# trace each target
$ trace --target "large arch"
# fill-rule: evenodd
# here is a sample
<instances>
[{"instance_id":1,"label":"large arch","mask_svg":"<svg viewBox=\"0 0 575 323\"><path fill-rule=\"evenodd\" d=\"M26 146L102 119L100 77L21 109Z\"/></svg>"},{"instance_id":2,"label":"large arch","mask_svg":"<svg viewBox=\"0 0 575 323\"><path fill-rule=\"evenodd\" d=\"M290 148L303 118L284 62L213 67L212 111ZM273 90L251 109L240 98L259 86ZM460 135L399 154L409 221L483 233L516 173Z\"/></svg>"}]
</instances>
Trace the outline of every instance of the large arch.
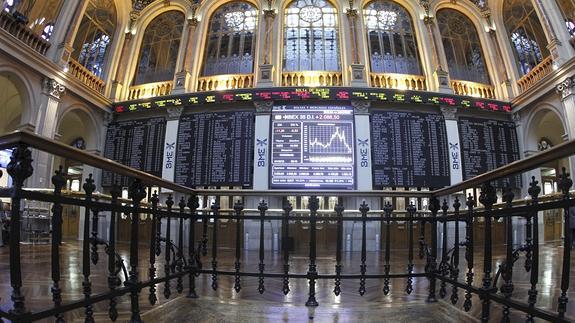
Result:
<instances>
[{"instance_id":1,"label":"large arch","mask_svg":"<svg viewBox=\"0 0 575 323\"><path fill-rule=\"evenodd\" d=\"M0 66L0 105L2 108L3 116L0 120L0 134L11 132L23 128L30 130L34 130L36 113L33 107L36 106L34 98L31 94L33 91L30 81L13 68L9 66Z\"/></svg>"}]
</instances>

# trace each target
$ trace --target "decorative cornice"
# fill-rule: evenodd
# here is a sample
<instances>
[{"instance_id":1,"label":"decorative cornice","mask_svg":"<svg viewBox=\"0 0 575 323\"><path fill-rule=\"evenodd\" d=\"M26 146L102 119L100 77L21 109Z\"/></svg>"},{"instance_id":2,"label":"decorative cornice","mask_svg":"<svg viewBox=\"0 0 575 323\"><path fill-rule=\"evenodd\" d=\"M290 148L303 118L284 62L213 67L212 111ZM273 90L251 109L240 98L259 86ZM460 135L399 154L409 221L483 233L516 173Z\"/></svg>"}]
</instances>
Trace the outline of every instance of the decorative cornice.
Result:
<instances>
[{"instance_id":1,"label":"decorative cornice","mask_svg":"<svg viewBox=\"0 0 575 323\"><path fill-rule=\"evenodd\" d=\"M51 96L56 99L60 99L61 97L65 92L66 88L64 86L53 79L47 78L45 78L43 82L43 91L47 94Z\"/></svg>"},{"instance_id":2,"label":"decorative cornice","mask_svg":"<svg viewBox=\"0 0 575 323\"><path fill-rule=\"evenodd\" d=\"M556 87L556 91L562 95L562 99L565 99L570 96L574 94L575 82L575 76L571 76L573 77L569 77L562 82L558 85Z\"/></svg>"}]
</instances>

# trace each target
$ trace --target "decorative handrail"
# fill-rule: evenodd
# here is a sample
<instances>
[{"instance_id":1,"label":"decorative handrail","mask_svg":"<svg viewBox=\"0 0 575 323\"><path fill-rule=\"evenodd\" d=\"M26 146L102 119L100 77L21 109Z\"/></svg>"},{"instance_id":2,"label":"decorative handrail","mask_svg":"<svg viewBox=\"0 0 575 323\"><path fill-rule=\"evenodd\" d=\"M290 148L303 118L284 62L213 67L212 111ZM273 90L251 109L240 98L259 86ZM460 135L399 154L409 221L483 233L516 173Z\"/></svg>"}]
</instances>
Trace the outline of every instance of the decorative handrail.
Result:
<instances>
[{"instance_id":1,"label":"decorative handrail","mask_svg":"<svg viewBox=\"0 0 575 323\"><path fill-rule=\"evenodd\" d=\"M214 91L218 90L239 89L253 88L255 86L254 81L254 74L228 74L230 75L225 75L205 76L199 77L197 84L198 91Z\"/></svg>"},{"instance_id":2,"label":"decorative handrail","mask_svg":"<svg viewBox=\"0 0 575 323\"><path fill-rule=\"evenodd\" d=\"M282 86L327 86L331 87L336 86L343 86L342 72L320 71L299 71L297 72L282 72Z\"/></svg>"},{"instance_id":3,"label":"decorative handrail","mask_svg":"<svg viewBox=\"0 0 575 323\"><path fill-rule=\"evenodd\" d=\"M68 65L68 73L75 77L89 88L101 94L104 94L105 82L86 68L74 59L70 58Z\"/></svg>"},{"instance_id":4,"label":"decorative handrail","mask_svg":"<svg viewBox=\"0 0 575 323\"><path fill-rule=\"evenodd\" d=\"M0 11L0 28L5 30L12 35L39 53L45 55L51 44L49 42L33 32L33 31L24 24L18 21L11 15L4 11Z\"/></svg>"},{"instance_id":5,"label":"decorative handrail","mask_svg":"<svg viewBox=\"0 0 575 323\"><path fill-rule=\"evenodd\" d=\"M473 82L469 81L459 80L451 80L451 86L455 94L460 95L476 97L487 99L495 99L495 90L492 85Z\"/></svg>"},{"instance_id":6,"label":"decorative handrail","mask_svg":"<svg viewBox=\"0 0 575 323\"><path fill-rule=\"evenodd\" d=\"M421 75L400 74L390 73L370 73L370 84L372 87L405 90L423 91L427 90L426 77Z\"/></svg>"},{"instance_id":7,"label":"decorative handrail","mask_svg":"<svg viewBox=\"0 0 575 323\"><path fill-rule=\"evenodd\" d=\"M134 100L153 97L160 96L170 95L172 91L173 87L173 81L165 81L161 82L156 82L130 86L128 94L128 100Z\"/></svg>"},{"instance_id":8,"label":"decorative handrail","mask_svg":"<svg viewBox=\"0 0 575 323\"><path fill-rule=\"evenodd\" d=\"M536 66L527 74L521 78L517 82L521 94L525 92L531 88L537 83L548 75L553 71L553 61L551 56L548 56L540 63Z\"/></svg>"}]
</instances>

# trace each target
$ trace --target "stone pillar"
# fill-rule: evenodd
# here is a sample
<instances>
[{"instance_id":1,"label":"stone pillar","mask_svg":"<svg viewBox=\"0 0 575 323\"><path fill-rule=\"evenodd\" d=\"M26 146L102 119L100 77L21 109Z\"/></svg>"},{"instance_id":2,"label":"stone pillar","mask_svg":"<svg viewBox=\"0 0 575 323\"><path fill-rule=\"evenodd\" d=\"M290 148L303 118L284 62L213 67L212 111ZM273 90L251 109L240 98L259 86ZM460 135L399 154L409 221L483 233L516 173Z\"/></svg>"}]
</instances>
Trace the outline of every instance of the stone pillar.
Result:
<instances>
[{"instance_id":1,"label":"stone pillar","mask_svg":"<svg viewBox=\"0 0 575 323\"><path fill-rule=\"evenodd\" d=\"M358 14L357 10L353 9L351 7L347 10L346 15L349 21L351 32L352 58L352 64L350 65L351 79L351 86L368 86L367 81L365 75L365 65L360 63L359 55L359 51L357 29L356 25L357 25ZM350 6L352 3L350 1Z\"/></svg>"},{"instance_id":2,"label":"stone pillar","mask_svg":"<svg viewBox=\"0 0 575 323\"><path fill-rule=\"evenodd\" d=\"M273 79L274 67L272 63L272 35L273 23L276 16L275 10L271 9L264 10L265 28L265 33L263 53L263 61L259 68L259 74L257 78L257 82L256 87L273 87Z\"/></svg>"},{"instance_id":3,"label":"stone pillar","mask_svg":"<svg viewBox=\"0 0 575 323\"><path fill-rule=\"evenodd\" d=\"M131 41L133 36L131 32L126 32L125 34L124 41L114 81L112 83L112 87L111 98L115 101L120 101L124 99L122 94L124 91L123 83L126 77L126 68L128 64L128 60L129 52L131 45Z\"/></svg>"},{"instance_id":4,"label":"stone pillar","mask_svg":"<svg viewBox=\"0 0 575 323\"><path fill-rule=\"evenodd\" d=\"M440 108L444 117L446 128L448 142L448 146L450 169L450 184L455 185L463 181L462 163L460 138L459 135L457 119L457 108L445 106Z\"/></svg>"},{"instance_id":5,"label":"stone pillar","mask_svg":"<svg viewBox=\"0 0 575 323\"><path fill-rule=\"evenodd\" d=\"M56 25L55 40L57 42L61 39L58 37L58 30L62 30L66 33L63 40L50 48L47 55L54 58L53 59L58 65L65 69L68 67L68 63L73 50L73 45L74 39L80 25L87 2L87 0L66 0L62 7L62 12L66 11L65 9L75 4L75 9L64 16L61 14L58 18L58 24ZM61 18L63 22L59 22Z\"/></svg>"},{"instance_id":6,"label":"stone pillar","mask_svg":"<svg viewBox=\"0 0 575 323\"><path fill-rule=\"evenodd\" d=\"M194 17L187 20L188 31L187 32L187 39L186 44L185 51L183 55L183 62L180 68L177 67L179 71L176 73L175 77L173 94L180 94L184 93L188 90L192 90L191 77L191 72L193 65L193 58L195 51L192 49L197 45L197 41L194 36L199 22L197 18Z\"/></svg>"},{"instance_id":7,"label":"stone pillar","mask_svg":"<svg viewBox=\"0 0 575 323\"><path fill-rule=\"evenodd\" d=\"M438 46L435 37L434 33L435 23L434 18L428 15L424 17L424 22L427 28L430 39L430 43L432 47L432 53L433 63L435 68L434 75L434 79L436 86L436 90L441 93L453 93L450 85L448 72L442 69L439 53Z\"/></svg>"},{"instance_id":8,"label":"stone pillar","mask_svg":"<svg viewBox=\"0 0 575 323\"><path fill-rule=\"evenodd\" d=\"M491 28L488 32L496 55L492 58L494 61L497 72L501 81L500 88L504 100L509 101L512 99L513 94L509 75L505 66L505 62L503 60L503 56L501 48L499 43L497 39L496 30Z\"/></svg>"},{"instance_id":9,"label":"stone pillar","mask_svg":"<svg viewBox=\"0 0 575 323\"><path fill-rule=\"evenodd\" d=\"M548 43L547 47L551 54L555 68L560 66L575 55L575 51L571 45L570 47L570 37L565 26L564 19L556 2L556 1L533 0L534 7L538 13L546 35L547 35Z\"/></svg>"},{"instance_id":10,"label":"stone pillar","mask_svg":"<svg viewBox=\"0 0 575 323\"><path fill-rule=\"evenodd\" d=\"M565 119L566 128L566 132L565 137L571 140L575 140L575 76L571 76L561 83L556 86L556 91L561 94L561 98L563 109L563 115ZM569 159L570 163L570 172L572 179L575 175L575 156L571 156Z\"/></svg>"},{"instance_id":11,"label":"stone pillar","mask_svg":"<svg viewBox=\"0 0 575 323\"><path fill-rule=\"evenodd\" d=\"M371 101L355 101L351 101L351 103L354 108L355 131L357 143L356 144L356 170L356 189L359 191L369 191L373 190L371 147L371 131L369 109L371 105Z\"/></svg>"},{"instance_id":12,"label":"stone pillar","mask_svg":"<svg viewBox=\"0 0 575 323\"><path fill-rule=\"evenodd\" d=\"M275 101L253 101L256 108L255 133L254 151L255 151L254 157L253 186L253 190L267 190L269 187L269 182L270 146L270 134L271 112Z\"/></svg>"},{"instance_id":13,"label":"stone pillar","mask_svg":"<svg viewBox=\"0 0 575 323\"><path fill-rule=\"evenodd\" d=\"M180 117L183 111L183 107L171 107L167 109L168 116L167 120L164 147L164 151L162 173L162 178L168 181L175 182L175 154L177 142L179 125ZM165 193L172 192L171 190L162 188L160 192Z\"/></svg>"},{"instance_id":14,"label":"stone pillar","mask_svg":"<svg viewBox=\"0 0 575 323\"><path fill-rule=\"evenodd\" d=\"M56 131L56 125L59 105L61 98L65 91L65 87L53 79L43 79L41 100L41 104L39 108L35 130L38 135L51 139L54 138ZM42 188L51 187L51 176L53 156L51 154L38 150L34 150L33 154L35 174L28 182L31 187Z\"/></svg>"}]
</instances>

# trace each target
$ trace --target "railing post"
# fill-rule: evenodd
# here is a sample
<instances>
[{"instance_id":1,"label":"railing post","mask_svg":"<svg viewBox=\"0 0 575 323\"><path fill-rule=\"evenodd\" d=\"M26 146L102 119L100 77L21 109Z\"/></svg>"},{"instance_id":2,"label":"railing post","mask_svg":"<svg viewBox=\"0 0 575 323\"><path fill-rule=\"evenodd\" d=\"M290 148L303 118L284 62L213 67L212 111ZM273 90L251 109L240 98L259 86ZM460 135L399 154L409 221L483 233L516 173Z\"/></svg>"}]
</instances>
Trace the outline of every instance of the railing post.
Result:
<instances>
[{"instance_id":1,"label":"railing post","mask_svg":"<svg viewBox=\"0 0 575 323\"><path fill-rule=\"evenodd\" d=\"M344 207L341 202L341 198L338 198L338 202L334 209L336 213L337 218L337 236L336 259L336 263L335 268L336 274L334 292L335 295L338 296L341 294L341 273L342 267L341 263L342 255L343 233L343 221L342 216L343 218Z\"/></svg>"},{"instance_id":2,"label":"railing post","mask_svg":"<svg viewBox=\"0 0 575 323\"><path fill-rule=\"evenodd\" d=\"M189 290L187 298L198 298L195 288L195 280L197 268L199 261L199 249L196 253L195 244L195 224L197 220L197 209L199 206L199 201L198 197L194 195L188 199L188 206L190 209L190 216L189 239L188 245L189 267Z\"/></svg>"},{"instance_id":3,"label":"railing post","mask_svg":"<svg viewBox=\"0 0 575 323\"><path fill-rule=\"evenodd\" d=\"M448 207L447 200L444 199L441 209L442 209L442 232L443 230L442 239L442 253L439 271L442 276L447 276L449 272L448 262L449 260L447 242L447 238L448 224L447 220L448 214ZM447 294L447 288L445 280L441 280L441 284L439 294L440 298L444 299Z\"/></svg>"},{"instance_id":4,"label":"railing post","mask_svg":"<svg viewBox=\"0 0 575 323\"><path fill-rule=\"evenodd\" d=\"M85 211L83 233L82 263L83 279L82 285L84 297L86 301L90 300L91 291L90 270L90 207L87 205L92 202L92 194L96 188L91 174L90 174L83 186L85 193L85 203L86 201ZM88 303L85 307L85 322L88 323L94 322L92 305Z\"/></svg>"},{"instance_id":5,"label":"railing post","mask_svg":"<svg viewBox=\"0 0 575 323\"><path fill-rule=\"evenodd\" d=\"M28 312L25 307L25 298L21 291L22 283L22 279L20 255L20 217L21 199L20 195L25 180L33 174L31 152L25 144L18 144L12 153L11 160L7 166L7 171L13 180L13 188L11 196L11 216L9 241L10 257L10 283L12 288L11 299L13 303L13 307L10 311L11 314L18 315L23 315Z\"/></svg>"},{"instance_id":6,"label":"railing post","mask_svg":"<svg viewBox=\"0 0 575 323\"><path fill-rule=\"evenodd\" d=\"M172 194L169 194L166 201L167 211L166 229L165 246L165 254L164 256L165 260L164 267L164 274L167 278L171 273L171 239L171 220L172 208L174 204ZM165 298L169 299L171 295L170 279L166 279L164 286L164 290L163 293Z\"/></svg>"},{"instance_id":7,"label":"railing post","mask_svg":"<svg viewBox=\"0 0 575 323\"><path fill-rule=\"evenodd\" d=\"M289 217L290 213L293 209L291 203L286 199L284 199L283 208L284 213L283 216L283 225L282 223L283 231L282 235L283 237L282 242L284 269L283 286L282 290L285 296L290 292L289 283L289 271L290 267L289 262L289 246L288 242L289 232ZM339 249L339 243L338 246Z\"/></svg>"},{"instance_id":8,"label":"railing post","mask_svg":"<svg viewBox=\"0 0 575 323\"><path fill-rule=\"evenodd\" d=\"M393 208L389 200L385 205L383 210L386 218L385 241L386 247L385 245L385 249L384 262L385 260L384 268L384 272L386 276L384 279L384 286L383 291L385 295L388 295L390 291L390 279L388 275L390 274L390 241L391 241L390 237L391 215L392 217Z\"/></svg>"},{"instance_id":9,"label":"railing post","mask_svg":"<svg viewBox=\"0 0 575 323\"><path fill-rule=\"evenodd\" d=\"M512 213L510 212L505 219L506 260L502 266L502 277L504 282L500 289L501 293L508 299L511 298L514 288L512 280L513 266L514 261L513 256L513 242ZM511 211L514 197L511 187L508 184L503 194L503 199L506 204L506 209ZM507 305L503 305L503 313L502 322L510 322L510 307Z\"/></svg>"},{"instance_id":10,"label":"railing post","mask_svg":"<svg viewBox=\"0 0 575 323\"><path fill-rule=\"evenodd\" d=\"M149 272L149 280L152 280L156 278L156 270L155 266L156 256L156 245L157 225L159 221L158 212L158 206L159 200L157 192L155 190L150 200L152 206L151 210L152 220L152 225L150 238L149 259L149 265L150 263ZM151 284L149 291L150 292L149 299L151 305L155 305L157 301L156 290L156 284Z\"/></svg>"},{"instance_id":11,"label":"railing post","mask_svg":"<svg viewBox=\"0 0 575 323\"><path fill-rule=\"evenodd\" d=\"M481 322L488 322L490 317L490 301L486 294L491 293L492 289L491 285L492 279L491 275L492 269L492 218L491 213L493 204L497 203L497 197L495 188L489 183L485 183L482 187L479 199L480 203L483 204L485 210L484 221L484 254L483 273L482 286L480 296L482 303Z\"/></svg>"},{"instance_id":12,"label":"railing post","mask_svg":"<svg viewBox=\"0 0 575 323\"><path fill-rule=\"evenodd\" d=\"M183 196L182 196L178 205L180 209L179 220L178 242L178 246L177 259L176 266L178 274L181 274L184 269L184 244L183 240L184 228L184 220L186 216L185 212L186 202ZM183 285L183 276L178 275L177 280L177 291L180 295L182 293L184 288Z\"/></svg>"},{"instance_id":13,"label":"railing post","mask_svg":"<svg viewBox=\"0 0 575 323\"><path fill-rule=\"evenodd\" d=\"M365 276L366 272L366 232L367 218L367 214L369 210L369 207L365 201L363 201L359 209L362 217L361 222L362 220L362 242L361 257L360 274L361 272L360 281L359 293L362 297L365 293L366 280Z\"/></svg>"},{"instance_id":14,"label":"railing post","mask_svg":"<svg viewBox=\"0 0 575 323\"><path fill-rule=\"evenodd\" d=\"M567 292L569 288L570 277L569 277L571 268L570 265L571 250L573 241L573 237L571 236L570 209L569 207L564 207L564 240L563 261L561 281L561 294L558 300L558 315L563 319L567 310L567 305L568 301ZM558 186L562 193L562 198L565 203L571 200L569 191L574 182L570 178L570 174L566 173L566 169L564 167L558 181Z\"/></svg>"},{"instance_id":15,"label":"railing post","mask_svg":"<svg viewBox=\"0 0 575 323\"><path fill-rule=\"evenodd\" d=\"M432 197L430 201L429 209L431 212L431 247L430 254L428 255L426 267L428 275L429 283L429 292L427 302L437 302L436 293L436 280L435 275L437 271L437 249L438 245L437 232L437 214L440 208L440 200L436 197Z\"/></svg>"},{"instance_id":16,"label":"railing post","mask_svg":"<svg viewBox=\"0 0 575 323\"><path fill-rule=\"evenodd\" d=\"M139 257L139 215L140 217L139 209L142 199L146 197L145 188L140 180L136 179L132 184L129 190L130 197L132 201L133 213L132 211L131 228L130 251L130 263L129 280L124 284L131 289L130 295L131 301L131 314L130 323L138 323L142 322L140 315L139 304L139 292L140 288L139 283L138 265Z\"/></svg>"},{"instance_id":17,"label":"railing post","mask_svg":"<svg viewBox=\"0 0 575 323\"><path fill-rule=\"evenodd\" d=\"M217 258L218 238L218 219L220 206L218 200L212 204L211 207L214 219L213 225L212 240L212 284L211 286L213 290L217 290L218 286L217 266L218 266Z\"/></svg>"},{"instance_id":18,"label":"railing post","mask_svg":"<svg viewBox=\"0 0 575 323\"><path fill-rule=\"evenodd\" d=\"M96 208L92 208L92 214L91 237L91 260L94 265L98 264L99 259L98 252L98 230L99 214L99 210ZM97 201L99 197L94 197L95 201Z\"/></svg>"},{"instance_id":19,"label":"railing post","mask_svg":"<svg viewBox=\"0 0 575 323\"><path fill-rule=\"evenodd\" d=\"M241 227L243 223L241 219L241 215L244 208L243 204L239 199L234 205L234 210L236 218L236 232L235 261L234 266L235 272L234 289L238 294L241 289L241 281L239 273L241 268L241 264L240 260L241 254Z\"/></svg>"},{"instance_id":20,"label":"railing post","mask_svg":"<svg viewBox=\"0 0 575 323\"><path fill-rule=\"evenodd\" d=\"M453 205L454 209L455 224L454 233L454 243L452 259L451 274L451 280L457 281L459 273L459 247L460 243L459 238L460 240L459 233L459 222L460 210L461 204L458 197L456 197ZM452 304L455 305L458 301L458 290L456 285L453 285L452 290L452 294L450 299Z\"/></svg>"},{"instance_id":21,"label":"railing post","mask_svg":"<svg viewBox=\"0 0 575 323\"><path fill-rule=\"evenodd\" d=\"M534 179L536 178L532 176L532 181L528 190L528 192L531 197L531 208L530 212L533 223L532 228L532 260L530 276L530 282L531 286L528 292L528 304L531 309L535 307L538 292L537 287L539 271L539 243L538 220L538 197L541 191L541 187L537 184L540 183ZM527 316L526 322L534 322L534 316L528 313Z\"/></svg>"},{"instance_id":22,"label":"railing post","mask_svg":"<svg viewBox=\"0 0 575 323\"><path fill-rule=\"evenodd\" d=\"M475 201L473 196L470 193L467 198L466 204L467 208L466 221L466 227L465 256L467 264L466 282L468 286L465 292L464 309L467 312L471 310L472 304L472 294L470 288L472 287L474 276L473 267L474 269L474 250L473 233L474 213Z\"/></svg>"},{"instance_id":23,"label":"railing post","mask_svg":"<svg viewBox=\"0 0 575 323\"><path fill-rule=\"evenodd\" d=\"M412 277L414 265L413 262L414 251L413 238L413 216L415 215L416 209L412 202L410 202L409 206L406 207L408 219L408 256L407 275L408 273L407 284L405 290L406 294L411 294L413 291L413 277ZM421 224L423 227L424 223L422 220Z\"/></svg>"},{"instance_id":24,"label":"railing post","mask_svg":"<svg viewBox=\"0 0 575 323\"><path fill-rule=\"evenodd\" d=\"M53 215L52 218L52 227L51 256L51 272L53 283L53 285L51 289L54 306L57 307L61 306L62 299L61 294L61 290L59 284L61 276L60 271L60 245L62 237L62 206L59 202L55 202L52 208ZM61 193L62 189L66 183L66 181L63 175L62 167L61 165L52 178L52 183L54 186L54 196L61 197ZM58 313L55 317L57 323L64 323L63 313Z\"/></svg>"},{"instance_id":25,"label":"railing post","mask_svg":"<svg viewBox=\"0 0 575 323\"><path fill-rule=\"evenodd\" d=\"M117 275L121 269L121 264L117 261L116 248L116 240L117 216L118 212L114 207L118 207L118 198L121 196L122 190L118 184L114 184L111 188L110 192L111 196L111 206L113 207L111 211L109 231L108 254L108 287L113 292L121 283L121 282ZM109 316L112 321L116 320L118 316L116 297L112 297L110 301L108 312Z\"/></svg>"},{"instance_id":26,"label":"railing post","mask_svg":"<svg viewBox=\"0 0 575 323\"><path fill-rule=\"evenodd\" d=\"M258 206L258 209L260 213L260 230L259 235L260 233L259 240L259 263L258 267L259 271L258 284L258 292L261 294L265 293L264 278L263 274L265 269L264 256L264 230L265 214L269 207L263 199Z\"/></svg>"},{"instance_id":27,"label":"railing post","mask_svg":"<svg viewBox=\"0 0 575 323\"><path fill-rule=\"evenodd\" d=\"M310 220L310 233L309 266L307 274L307 278L309 282L309 296L306 302L306 306L314 307L319 305L315 297L315 286L317 277L316 256L316 221L317 211L319 208L319 199L315 196L311 196L309 200Z\"/></svg>"}]
</instances>

